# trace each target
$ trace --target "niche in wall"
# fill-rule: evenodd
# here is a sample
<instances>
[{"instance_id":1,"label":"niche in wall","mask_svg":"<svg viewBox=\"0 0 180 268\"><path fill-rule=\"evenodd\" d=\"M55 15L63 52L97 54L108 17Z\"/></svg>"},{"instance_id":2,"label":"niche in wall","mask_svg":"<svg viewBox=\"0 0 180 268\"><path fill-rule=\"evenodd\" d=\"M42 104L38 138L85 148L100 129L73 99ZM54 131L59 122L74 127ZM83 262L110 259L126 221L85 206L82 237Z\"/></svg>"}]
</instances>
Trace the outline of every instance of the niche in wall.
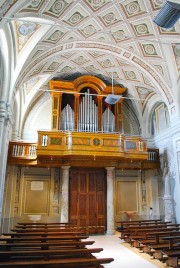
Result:
<instances>
[{"instance_id":1,"label":"niche in wall","mask_svg":"<svg viewBox=\"0 0 180 268\"><path fill-rule=\"evenodd\" d=\"M170 123L169 114L168 109L165 103L161 103L156 106L155 107L152 113L151 120L151 134L154 135L155 135L165 130L169 127Z\"/></svg>"}]
</instances>

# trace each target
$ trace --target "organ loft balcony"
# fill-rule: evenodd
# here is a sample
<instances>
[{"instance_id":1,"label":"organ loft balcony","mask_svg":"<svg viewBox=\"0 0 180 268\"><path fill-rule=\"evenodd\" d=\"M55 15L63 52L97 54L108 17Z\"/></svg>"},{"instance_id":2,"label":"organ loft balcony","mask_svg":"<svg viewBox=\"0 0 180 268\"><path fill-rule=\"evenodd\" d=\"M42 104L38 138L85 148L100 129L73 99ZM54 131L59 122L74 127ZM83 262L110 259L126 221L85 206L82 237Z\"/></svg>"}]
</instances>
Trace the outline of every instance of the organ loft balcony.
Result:
<instances>
[{"instance_id":1,"label":"organ loft balcony","mask_svg":"<svg viewBox=\"0 0 180 268\"><path fill-rule=\"evenodd\" d=\"M146 140L137 136L133 137L120 135L121 134L91 133L63 132L46 131L38 131L38 143L30 143L11 141L9 145L8 162L9 165L34 166L54 167L65 166L101 167L111 166L122 169L152 169L159 168L159 153L158 149L152 148L147 148Z\"/></svg>"},{"instance_id":2,"label":"organ loft balcony","mask_svg":"<svg viewBox=\"0 0 180 268\"><path fill-rule=\"evenodd\" d=\"M148 149L146 139L140 136L124 135L124 130L123 101L122 94L127 90L124 87L113 85L113 94L117 97L118 101L112 105L106 101L107 96L112 95L112 86L106 84L98 78L93 76L82 76L71 82L51 80L49 84L52 101L52 117L51 130L48 131L38 130L38 142L33 144L13 142L10 142L9 151L9 163L17 163L20 165L31 165L46 166L50 167L66 165L73 166L100 167L111 166L124 169L138 169L159 168L159 161L158 150L154 149Z\"/></svg>"}]
</instances>

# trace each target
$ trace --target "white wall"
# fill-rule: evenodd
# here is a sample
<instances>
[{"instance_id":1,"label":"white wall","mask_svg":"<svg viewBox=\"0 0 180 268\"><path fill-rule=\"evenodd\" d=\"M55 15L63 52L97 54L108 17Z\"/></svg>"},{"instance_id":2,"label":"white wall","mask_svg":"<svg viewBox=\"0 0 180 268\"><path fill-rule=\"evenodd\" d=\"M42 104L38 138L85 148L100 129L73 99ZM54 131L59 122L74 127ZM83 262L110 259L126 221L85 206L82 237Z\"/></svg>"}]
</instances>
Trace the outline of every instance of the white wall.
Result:
<instances>
[{"instance_id":1,"label":"white wall","mask_svg":"<svg viewBox=\"0 0 180 268\"><path fill-rule=\"evenodd\" d=\"M50 98L37 107L37 106L32 109L28 116L26 120L25 125L23 132L23 139L24 141L33 142L37 142L38 137L37 132L39 130L51 130L51 116L52 106L52 102L51 98Z\"/></svg>"}]
</instances>

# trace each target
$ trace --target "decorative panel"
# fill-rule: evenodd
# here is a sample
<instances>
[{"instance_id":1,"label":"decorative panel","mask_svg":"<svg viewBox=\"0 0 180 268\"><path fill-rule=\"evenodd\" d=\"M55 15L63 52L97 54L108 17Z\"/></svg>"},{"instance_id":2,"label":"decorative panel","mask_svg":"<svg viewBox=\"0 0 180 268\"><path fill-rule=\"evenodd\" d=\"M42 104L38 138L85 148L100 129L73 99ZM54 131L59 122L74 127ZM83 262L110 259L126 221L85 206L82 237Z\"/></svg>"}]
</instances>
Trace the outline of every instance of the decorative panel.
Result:
<instances>
[{"instance_id":1,"label":"decorative panel","mask_svg":"<svg viewBox=\"0 0 180 268\"><path fill-rule=\"evenodd\" d=\"M138 196L137 189L137 182L135 181L126 180L124 181L117 181L116 186L116 213L119 214L123 212L130 211L138 211L138 203L137 194Z\"/></svg>"},{"instance_id":2,"label":"decorative panel","mask_svg":"<svg viewBox=\"0 0 180 268\"><path fill-rule=\"evenodd\" d=\"M51 15L55 17L60 17L66 9L73 1L71 0L57 0L53 1L50 1L49 5L48 6L45 11L45 14Z\"/></svg>"},{"instance_id":3,"label":"decorative panel","mask_svg":"<svg viewBox=\"0 0 180 268\"><path fill-rule=\"evenodd\" d=\"M50 188L49 181L45 180L39 180L27 179L25 185L25 189L24 208L24 214L48 214L49 210L49 194ZM38 203L37 201L38 199Z\"/></svg>"}]
</instances>

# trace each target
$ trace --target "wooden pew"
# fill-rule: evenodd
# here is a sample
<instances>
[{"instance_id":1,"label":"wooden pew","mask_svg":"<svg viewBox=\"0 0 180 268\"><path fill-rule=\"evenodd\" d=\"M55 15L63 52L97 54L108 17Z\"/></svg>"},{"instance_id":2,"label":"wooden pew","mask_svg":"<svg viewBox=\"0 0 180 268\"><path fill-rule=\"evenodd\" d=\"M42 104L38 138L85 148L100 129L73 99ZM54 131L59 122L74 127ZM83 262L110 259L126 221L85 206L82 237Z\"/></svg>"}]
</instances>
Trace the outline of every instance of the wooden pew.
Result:
<instances>
[{"instance_id":1,"label":"wooden pew","mask_svg":"<svg viewBox=\"0 0 180 268\"><path fill-rule=\"evenodd\" d=\"M136 224L140 225L143 224L153 223L157 223L163 221L160 219L156 219L158 220L139 220L125 221L116 221L118 222L115 222L119 224L120 222L120 226L118 226L122 228L122 229L129 225Z\"/></svg>"},{"instance_id":2,"label":"wooden pew","mask_svg":"<svg viewBox=\"0 0 180 268\"><path fill-rule=\"evenodd\" d=\"M29 241L22 242L24 241L17 242L13 241L13 242L0 243L0 251L3 250L11 250L16 248L17 249L21 250L34 249L46 249L59 248L63 249L68 248L83 248L88 245L91 245L95 242L93 241L81 241L69 240L53 241L49 240L51 241L46 241L42 242L36 241L35 242L31 241L27 242Z\"/></svg>"},{"instance_id":3,"label":"wooden pew","mask_svg":"<svg viewBox=\"0 0 180 268\"><path fill-rule=\"evenodd\" d=\"M5 251L1 250L0 253L0 261L5 260L28 260L29 258L40 259L48 260L54 258L71 258L83 257L90 258L92 257L92 253L98 253L104 250L102 249L104 248L83 248L79 249L58 249L38 250L13 250L9 250Z\"/></svg>"},{"instance_id":4,"label":"wooden pew","mask_svg":"<svg viewBox=\"0 0 180 268\"><path fill-rule=\"evenodd\" d=\"M63 259L43 260L39 260L19 261L5 261L0 262L0 267L7 268L21 267L22 268L26 267L27 268L32 268L41 267L52 268L56 267L67 268L88 267L102 267L101 264L106 264L111 262L115 260L112 258L71 258L69 259Z\"/></svg>"},{"instance_id":5,"label":"wooden pew","mask_svg":"<svg viewBox=\"0 0 180 268\"><path fill-rule=\"evenodd\" d=\"M85 232L83 231L82 231L75 229L72 230L72 229L52 228L48 229L50 228L40 228L36 229L32 228L24 229L20 229L16 228L18 229L13 229L9 230L12 232L21 233L38 232L44 232L46 233L55 232L63 234L71 233L78 234L82 234Z\"/></svg>"},{"instance_id":6,"label":"wooden pew","mask_svg":"<svg viewBox=\"0 0 180 268\"><path fill-rule=\"evenodd\" d=\"M38 225L36 226L40 225L43 226L47 226L54 225L61 226L66 225L64 226L69 225L73 225L73 223L67 222L18 222L17 224L21 226L27 226Z\"/></svg>"},{"instance_id":7,"label":"wooden pew","mask_svg":"<svg viewBox=\"0 0 180 268\"><path fill-rule=\"evenodd\" d=\"M73 230L80 230L85 227L79 227L71 225L28 225L24 226L18 225L13 226L17 229L59 229L70 230L68 229Z\"/></svg>"},{"instance_id":8,"label":"wooden pew","mask_svg":"<svg viewBox=\"0 0 180 268\"><path fill-rule=\"evenodd\" d=\"M146 242L145 241L142 251L146 253L153 254L154 258L158 258L162 256L161 252L166 249L171 249L175 247L178 247L177 243L171 244L171 247L168 242L163 241L163 237L168 236L176 236L180 234L179 230L174 229L170 230L172 228L167 228L168 230L164 231L154 232L150 232L146 234L147 238L149 237L147 236L154 236L154 242L148 243L148 239L146 244Z\"/></svg>"},{"instance_id":9,"label":"wooden pew","mask_svg":"<svg viewBox=\"0 0 180 268\"><path fill-rule=\"evenodd\" d=\"M153 227L151 228L147 228L132 230L132 234L131 234L128 236L129 240L124 238L125 242L130 242L136 240L140 240L145 239L143 240L148 240L148 238L156 237L155 238L158 244L159 242L158 237L160 232L167 232L167 233L171 231L178 231L180 230L180 226L178 227L175 226L173 227L164 226L164 228L160 227L162 228Z\"/></svg>"},{"instance_id":10,"label":"wooden pew","mask_svg":"<svg viewBox=\"0 0 180 268\"><path fill-rule=\"evenodd\" d=\"M177 268L179 263L180 257L180 247L179 249L173 250L166 250L162 253L166 254L167 258L166 263L167 265L173 267L173 268Z\"/></svg>"},{"instance_id":11,"label":"wooden pew","mask_svg":"<svg viewBox=\"0 0 180 268\"><path fill-rule=\"evenodd\" d=\"M179 236L171 236L163 237L162 239L163 241L167 241L169 244L169 248L168 250L166 249L161 252L162 255L166 254L167 255L167 259L166 261L167 265L174 267L177 267L180 257L180 234L179 232ZM176 247L173 247L174 244L176 244Z\"/></svg>"},{"instance_id":12,"label":"wooden pew","mask_svg":"<svg viewBox=\"0 0 180 268\"><path fill-rule=\"evenodd\" d=\"M43 237L54 236L63 237L60 239L66 239L64 238L69 236L74 239L79 237L80 239L84 239L88 237L88 236L84 234L72 233L74 234L69 233L57 232L36 232L33 231L29 232L14 232L2 233L3 236L17 237L34 236L34 237L36 236Z\"/></svg>"},{"instance_id":13,"label":"wooden pew","mask_svg":"<svg viewBox=\"0 0 180 268\"><path fill-rule=\"evenodd\" d=\"M36 236L32 235L34 236L30 236L14 237L0 237L0 242L12 243L15 242L38 242L55 241L61 241L68 240L68 241L72 240L73 241L77 241L77 239L66 239L66 237L60 238L62 237L56 236L48 236L46 237ZM83 236L83 240L84 239L88 238L88 236Z\"/></svg>"},{"instance_id":14,"label":"wooden pew","mask_svg":"<svg viewBox=\"0 0 180 268\"><path fill-rule=\"evenodd\" d=\"M160 251L166 248L170 248L170 245L166 242L162 240L163 238L163 236L171 235L172 236L176 236L180 234L179 229L180 231L180 227L172 227L168 228L169 227L162 229L155 228L153 229L147 229L149 228L142 230L138 230L136 235L133 235L135 234L129 236L130 241L127 241L132 245L140 249L144 252L146 253L153 254L155 258L158 258L159 254ZM173 244L173 248L175 246L177 246L177 244Z\"/></svg>"},{"instance_id":15,"label":"wooden pew","mask_svg":"<svg viewBox=\"0 0 180 268\"><path fill-rule=\"evenodd\" d=\"M88 245L92 245L95 241L81 241L89 237L82 232L76 229L75 230L71 228L66 225L67 228L63 228L60 224L60 228L52 224L50 228L45 225L37 225L41 226L34 230L34 225L23 227L23 224L21 228L12 229L12 232L7 233L3 233L4 237L0 237L0 267L21 267L34 268L43 266L44 267L53 268L62 267L60 268L70 267L74 268L81 267L102 267L102 264L113 262L113 258L97 258L91 254L93 253L97 253L103 250L102 248L93 248L89 249L85 247Z\"/></svg>"},{"instance_id":16,"label":"wooden pew","mask_svg":"<svg viewBox=\"0 0 180 268\"><path fill-rule=\"evenodd\" d=\"M163 223L156 225L157 224L153 225L151 224L152 225L148 225L142 226L144 225L136 226L131 226L131 225L126 228L127 229L122 230L121 235L120 233L120 238L124 239L124 238L129 236L130 235L135 235L142 230L144 231L145 230L149 229L149 230L153 229L172 227L176 227L180 226L180 224L164 223Z\"/></svg>"},{"instance_id":17,"label":"wooden pew","mask_svg":"<svg viewBox=\"0 0 180 268\"><path fill-rule=\"evenodd\" d=\"M133 244L136 247L140 249L144 252L153 255L153 257L158 259L162 261L168 261L169 257L164 254L164 250L169 249L171 249L171 253L173 248L175 250L180 250L180 244L177 243L177 241L180 241L180 236L179 227L175 227L180 225L178 224L169 224L171 225L167 225L167 227L158 229L158 227L153 226L152 229L148 227L137 227L136 231L136 235L134 235L134 227L132 230L133 235L130 235L130 238L134 241ZM165 238L165 236L169 236L168 235L170 236ZM172 260L171 258L171 264L172 262L173 258ZM174 228L171 226L175 226ZM176 261L177 263L177 259L176 257ZM132 244L131 240L130 243Z\"/></svg>"},{"instance_id":18,"label":"wooden pew","mask_svg":"<svg viewBox=\"0 0 180 268\"><path fill-rule=\"evenodd\" d=\"M14 226L17 228L25 229L28 228L49 228L47 229L54 228L74 228L72 229L78 228L78 229L80 228L75 225L71 223L34 223L30 222L32 223L16 223L18 224Z\"/></svg>"},{"instance_id":19,"label":"wooden pew","mask_svg":"<svg viewBox=\"0 0 180 268\"><path fill-rule=\"evenodd\" d=\"M172 248L174 243L178 241L179 243L180 239L180 231L178 236L166 236L162 238L163 241L167 241L169 244L169 248Z\"/></svg>"}]
</instances>

